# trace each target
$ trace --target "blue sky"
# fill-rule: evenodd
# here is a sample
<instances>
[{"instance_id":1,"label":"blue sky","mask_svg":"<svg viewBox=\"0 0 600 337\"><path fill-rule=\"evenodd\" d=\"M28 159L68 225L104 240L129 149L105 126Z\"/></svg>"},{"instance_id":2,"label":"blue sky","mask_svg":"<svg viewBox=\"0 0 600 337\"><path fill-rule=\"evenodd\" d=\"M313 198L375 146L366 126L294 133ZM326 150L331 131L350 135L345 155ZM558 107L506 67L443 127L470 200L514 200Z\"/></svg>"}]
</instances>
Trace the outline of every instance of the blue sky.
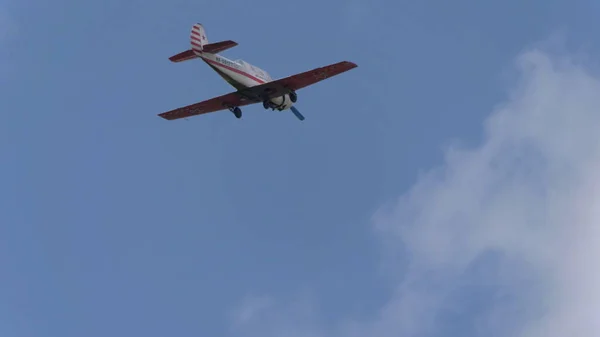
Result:
<instances>
[{"instance_id":1,"label":"blue sky","mask_svg":"<svg viewBox=\"0 0 600 337\"><path fill-rule=\"evenodd\" d=\"M469 148L483 143L484 123L497 105L506 103L519 73L513 63L524 51L551 37L564 38L563 49L591 56L597 55L598 5L592 1L392 1L218 2L178 0L166 2L109 0L101 2L73 1L0 1L0 99L3 169L0 220L0 333L4 336L252 336L284 331L312 331L306 335L344 334L346 322L360 322L358 332L378 324L365 323L390 314L390 322L407 320L382 311L398 291L398 281L413 275L424 291L451 287L461 310L440 310L433 322L413 328L424 336L441 336L441 330L465 336L477 336L472 316L494 300L485 289L446 284L440 279L411 274L413 263L427 255L423 249L378 229L399 219L376 220L379 209L418 189L424 173L435 167L454 168L444 149L457 142ZM342 60L357 62L359 68L300 91L297 105L307 119L300 123L291 113L264 111L260 105L246 107L241 121L227 111L169 123L155 114L229 92L231 88L202 62L170 63L168 57L188 48L189 27L196 22L204 24L210 41L233 39L240 44L223 55L243 59L269 71L273 77L282 77ZM249 323L236 316L244 306L268 308L278 302L275 318ZM370 335L414 336L392 324L381 330L368 330ZM469 267L486 275L486 258L480 267L469 259ZM294 310L309 311L306 318Z\"/></svg>"}]
</instances>

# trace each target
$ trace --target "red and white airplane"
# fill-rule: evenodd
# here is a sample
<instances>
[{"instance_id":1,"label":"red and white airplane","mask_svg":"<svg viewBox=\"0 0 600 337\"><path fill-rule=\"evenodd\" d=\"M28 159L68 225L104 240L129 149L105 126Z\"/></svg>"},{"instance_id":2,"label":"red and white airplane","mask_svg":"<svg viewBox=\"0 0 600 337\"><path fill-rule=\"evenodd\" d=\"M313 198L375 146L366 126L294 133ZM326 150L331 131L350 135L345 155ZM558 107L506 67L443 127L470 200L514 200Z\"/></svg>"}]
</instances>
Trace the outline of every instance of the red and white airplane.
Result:
<instances>
[{"instance_id":1,"label":"red and white airplane","mask_svg":"<svg viewBox=\"0 0 600 337\"><path fill-rule=\"evenodd\" d=\"M267 72L242 60L233 61L218 54L223 51L236 46L236 42L229 40L212 43L208 43L205 31L202 25L198 23L192 26L191 35L191 49L170 57L171 62L181 62L199 58L205 62L224 79L237 90L237 91L201 102L159 114L164 119L171 120L228 109L238 118L242 117L241 106L262 102L264 108L281 111L290 109L299 120L305 119L293 105L297 100L296 91L300 89L355 68L357 65L351 62L345 61L312 70L277 80L273 80Z\"/></svg>"}]
</instances>

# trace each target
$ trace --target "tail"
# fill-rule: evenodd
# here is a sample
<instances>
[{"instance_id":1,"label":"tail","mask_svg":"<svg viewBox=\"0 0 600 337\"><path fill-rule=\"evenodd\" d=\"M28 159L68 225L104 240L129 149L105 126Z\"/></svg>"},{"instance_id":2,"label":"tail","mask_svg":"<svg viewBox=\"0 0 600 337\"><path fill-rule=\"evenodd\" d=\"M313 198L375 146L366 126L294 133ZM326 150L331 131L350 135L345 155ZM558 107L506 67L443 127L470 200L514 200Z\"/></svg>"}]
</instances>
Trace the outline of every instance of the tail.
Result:
<instances>
[{"instance_id":1,"label":"tail","mask_svg":"<svg viewBox=\"0 0 600 337\"><path fill-rule=\"evenodd\" d=\"M204 53L210 53L214 54L233 47L237 45L236 42L229 40L209 44L204 27L199 22L193 25L191 30L190 37L191 49L180 53L169 58L173 62L181 62L197 58Z\"/></svg>"},{"instance_id":2,"label":"tail","mask_svg":"<svg viewBox=\"0 0 600 337\"><path fill-rule=\"evenodd\" d=\"M199 23L195 23L192 28L190 37L192 50L197 54L201 54L203 50L204 45L209 43L203 26Z\"/></svg>"}]
</instances>

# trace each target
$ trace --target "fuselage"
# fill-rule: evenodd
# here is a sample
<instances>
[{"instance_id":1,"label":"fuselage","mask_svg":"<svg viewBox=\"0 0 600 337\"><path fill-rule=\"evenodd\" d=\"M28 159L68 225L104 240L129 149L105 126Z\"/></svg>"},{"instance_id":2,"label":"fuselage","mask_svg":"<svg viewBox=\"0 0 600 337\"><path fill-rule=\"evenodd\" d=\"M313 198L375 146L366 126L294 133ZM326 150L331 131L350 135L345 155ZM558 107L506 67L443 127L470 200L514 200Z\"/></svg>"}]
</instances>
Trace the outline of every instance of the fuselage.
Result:
<instances>
[{"instance_id":1,"label":"fuselage","mask_svg":"<svg viewBox=\"0 0 600 337\"><path fill-rule=\"evenodd\" d=\"M232 86L238 90L266 83L273 80L267 72L259 68L240 59L234 61L218 54L202 53L200 57L227 82ZM267 103L269 108L280 110L289 109L293 104L288 94L283 96L272 98Z\"/></svg>"}]
</instances>

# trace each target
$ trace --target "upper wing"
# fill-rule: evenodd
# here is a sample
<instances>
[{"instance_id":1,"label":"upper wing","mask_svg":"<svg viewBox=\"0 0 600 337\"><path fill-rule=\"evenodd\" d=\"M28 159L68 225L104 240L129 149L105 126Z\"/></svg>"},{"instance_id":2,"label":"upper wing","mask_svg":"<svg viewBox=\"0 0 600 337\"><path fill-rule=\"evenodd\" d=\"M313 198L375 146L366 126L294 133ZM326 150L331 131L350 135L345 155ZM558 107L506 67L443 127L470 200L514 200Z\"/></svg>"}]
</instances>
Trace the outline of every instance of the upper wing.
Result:
<instances>
[{"instance_id":1,"label":"upper wing","mask_svg":"<svg viewBox=\"0 0 600 337\"><path fill-rule=\"evenodd\" d=\"M284 95L292 91L295 91L326 79L340 74L357 67L357 65L351 62L345 61L344 61L322 67L266 83L241 90L239 92L248 98L260 101Z\"/></svg>"},{"instance_id":2,"label":"upper wing","mask_svg":"<svg viewBox=\"0 0 600 337\"><path fill-rule=\"evenodd\" d=\"M227 109L230 107L237 107L244 106L249 104L256 103L256 101L248 99L242 96L237 92L233 92L228 94L213 98L208 100L183 107L159 114L159 116L165 119L170 120L178 119L217 111Z\"/></svg>"}]
</instances>

